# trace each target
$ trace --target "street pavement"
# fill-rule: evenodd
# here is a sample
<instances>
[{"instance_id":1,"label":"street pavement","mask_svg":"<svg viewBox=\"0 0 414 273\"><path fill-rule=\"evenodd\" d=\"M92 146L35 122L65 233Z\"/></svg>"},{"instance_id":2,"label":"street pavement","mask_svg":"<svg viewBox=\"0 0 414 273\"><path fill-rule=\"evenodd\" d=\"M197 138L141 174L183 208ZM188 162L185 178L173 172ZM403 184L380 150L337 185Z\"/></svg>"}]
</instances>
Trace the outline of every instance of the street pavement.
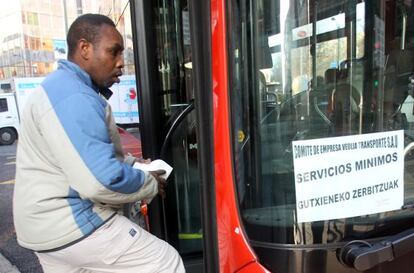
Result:
<instances>
[{"instance_id":1,"label":"street pavement","mask_svg":"<svg viewBox=\"0 0 414 273\"><path fill-rule=\"evenodd\" d=\"M41 273L43 272L35 254L31 251L23 248L17 244L12 215L12 201L14 185L15 169L16 144L5 146L0 145L0 226L0 273Z\"/></svg>"},{"instance_id":2,"label":"street pavement","mask_svg":"<svg viewBox=\"0 0 414 273\"><path fill-rule=\"evenodd\" d=\"M0 273L21 273L18 269L9 262L4 256L0 254Z\"/></svg>"}]
</instances>

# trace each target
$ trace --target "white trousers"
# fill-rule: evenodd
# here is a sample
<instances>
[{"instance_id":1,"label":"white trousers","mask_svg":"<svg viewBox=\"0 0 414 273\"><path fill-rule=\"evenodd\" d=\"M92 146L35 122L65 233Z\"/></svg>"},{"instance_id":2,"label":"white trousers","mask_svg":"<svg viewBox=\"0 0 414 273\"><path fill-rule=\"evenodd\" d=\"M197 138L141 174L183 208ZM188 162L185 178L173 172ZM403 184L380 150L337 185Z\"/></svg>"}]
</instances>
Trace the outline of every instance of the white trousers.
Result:
<instances>
[{"instance_id":1,"label":"white trousers","mask_svg":"<svg viewBox=\"0 0 414 273\"><path fill-rule=\"evenodd\" d=\"M98 273L104 272L117 273L185 273L185 271L182 260L178 253L174 248L164 241L149 233L125 217L120 215L116 215L110 220L89 236L79 242L64 249L52 252L36 253L45 273L85 273L89 272Z\"/></svg>"}]
</instances>

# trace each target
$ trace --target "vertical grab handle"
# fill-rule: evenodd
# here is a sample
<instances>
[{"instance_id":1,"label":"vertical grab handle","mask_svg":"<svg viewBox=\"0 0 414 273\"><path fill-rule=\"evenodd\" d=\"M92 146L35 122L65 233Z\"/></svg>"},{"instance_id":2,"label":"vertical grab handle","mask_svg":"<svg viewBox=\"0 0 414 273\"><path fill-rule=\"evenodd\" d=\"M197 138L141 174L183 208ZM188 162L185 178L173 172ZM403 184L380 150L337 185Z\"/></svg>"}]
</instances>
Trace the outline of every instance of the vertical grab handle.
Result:
<instances>
[{"instance_id":1,"label":"vertical grab handle","mask_svg":"<svg viewBox=\"0 0 414 273\"><path fill-rule=\"evenodd\" d=\"M404 149L404 158L408 153L409 152L414 148L414 142L411 142L411 143L407 145Z\"/></svg>"},{"instance_id":2,"label":"vertical grab handle","mask_svg":"<svg viewBox=\"0 0 414 273\"><path fill-rule=\"evenodd\" d=\"M173 122L164 139L160 152L160 158L164 158L166 154L166 152L167 146L171 137L173 133L184 118L193 110L194 110L194 101L190 101L185 108L178 116Z\"/></svg>"},{"instance_id":3,"label":"vertical grab handle","mask_svg":"<svg viewBox=\"0 0 414 273\"><path fill-rule=\"evenodd\" d=\"M405 45L407 28L407 17L408 17L407 13L406 8L403 1L398 1L398 5L401 11L402 17L402 25L401 30L402 28L401 35L401 42L400 49L403 50L405 49Z\"/></svg>"}]
</instances>

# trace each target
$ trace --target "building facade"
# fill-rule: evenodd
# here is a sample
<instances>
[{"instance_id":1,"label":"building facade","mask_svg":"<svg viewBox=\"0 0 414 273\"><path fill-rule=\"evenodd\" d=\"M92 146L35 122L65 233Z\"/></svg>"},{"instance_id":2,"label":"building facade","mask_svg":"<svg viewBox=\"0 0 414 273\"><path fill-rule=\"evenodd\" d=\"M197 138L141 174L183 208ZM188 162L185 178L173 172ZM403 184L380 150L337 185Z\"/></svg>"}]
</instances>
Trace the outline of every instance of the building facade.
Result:
<instances>
[{"instance_id":1,"label":"building facade","mask_svg":"<svg viewBox=\"0 0 414 273\"><path fill-rule=\"evenodd\" d=\"M17 1L0 1L0 79L8 79L14 77L30 77L45 76L56 68L57 59L66 58L67 51L66 38L67 29L76 17L85 13L100 13L108 16L114 21L125 40L125 74L134 74L131 27L128 0L41 0L37 1L29 0L19 0Z\"/></svg>"}]
</instances>

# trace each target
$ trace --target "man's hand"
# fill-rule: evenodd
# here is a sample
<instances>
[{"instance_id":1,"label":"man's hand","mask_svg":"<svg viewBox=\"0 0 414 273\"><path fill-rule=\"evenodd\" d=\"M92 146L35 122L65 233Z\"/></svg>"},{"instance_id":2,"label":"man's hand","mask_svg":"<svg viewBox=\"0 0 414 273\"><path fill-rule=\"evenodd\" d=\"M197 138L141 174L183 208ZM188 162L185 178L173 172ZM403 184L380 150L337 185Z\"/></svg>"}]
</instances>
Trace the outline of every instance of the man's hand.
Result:
<instances>
[{"instance_id":1,"label":"man's hand","mask_svg":"<svg viewBox=\"0 0 414 273\"><path fill-rule=\"evenodd\" d=\"M146 164L150 164L151 163L151 159L149 158L150 159L136 158L136 162Z\"/></svg>"},{"instance_id":2,"label":"man's hand","mask_svg":"<svg viewBox=\"0 0 414 273\"><path fill-rule=\"evenodd\" d=\"M166 189L167 183L165 179L159 176L166 173L165 170L156 170L154 171L150 171L149 173L154 176L158 183L158 194L164 199L166 196Z\"/></svg>"}]
</instances>

